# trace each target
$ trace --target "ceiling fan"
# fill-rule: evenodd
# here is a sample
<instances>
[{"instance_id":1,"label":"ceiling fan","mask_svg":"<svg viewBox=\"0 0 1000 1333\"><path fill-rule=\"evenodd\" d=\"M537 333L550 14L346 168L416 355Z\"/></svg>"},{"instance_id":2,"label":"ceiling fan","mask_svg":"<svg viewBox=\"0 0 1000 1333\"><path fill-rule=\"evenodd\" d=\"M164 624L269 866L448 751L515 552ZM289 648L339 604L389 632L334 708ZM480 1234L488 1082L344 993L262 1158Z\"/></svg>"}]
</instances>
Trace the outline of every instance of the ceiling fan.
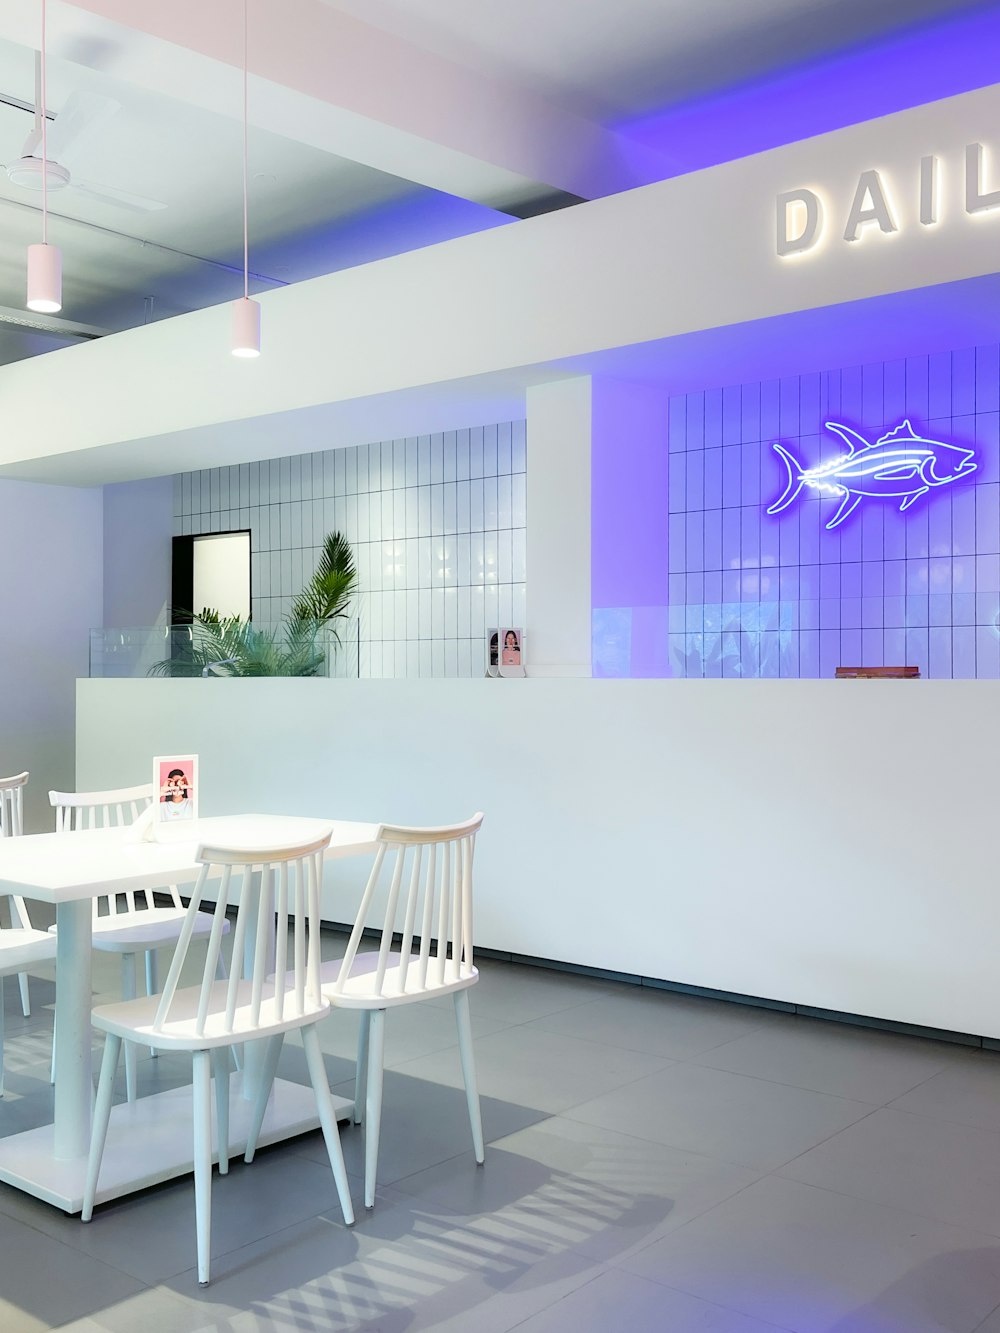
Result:
<instances>
[{"instance_id":1,"label":"ceiling fan","mask_svg":"<svg viewBox=\"0 0 1000 1333\"><path fill-rule=\"evenodd\" d=\"M20 158L2 169L13 185L37 192L41 191L44 177L49 192L68 188L76 195L130 211L141 213L159 210L167 206L164 202L110 186L77 179L63 162L74 144L85 134L90 134L109 121L120 109L120 104L109 97L83 91L72 93L47 130L47 155L44 168L41 155L40 72L40 54L36 53L35 68L35 100L33 108L16 98L0 96L0 101L34 113L34 125L22 148Z\"/></svg>"}]
</instances>

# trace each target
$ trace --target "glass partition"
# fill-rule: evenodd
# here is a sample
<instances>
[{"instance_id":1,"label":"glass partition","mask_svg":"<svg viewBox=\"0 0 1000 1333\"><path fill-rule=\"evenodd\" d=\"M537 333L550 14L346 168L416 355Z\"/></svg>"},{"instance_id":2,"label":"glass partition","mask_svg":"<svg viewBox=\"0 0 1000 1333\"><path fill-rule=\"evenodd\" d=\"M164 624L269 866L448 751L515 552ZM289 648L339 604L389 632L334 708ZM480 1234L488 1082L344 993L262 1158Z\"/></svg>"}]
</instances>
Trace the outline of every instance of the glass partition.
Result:
<instances>
[{"instance_id":1,"label":"glass partition","mask_svg":"<svg viewBox=\"0 0 1000 1333\"><path fill-rule=\"evenodd\" d=\"M281 676L355 678L359 675L360 647L359 622L355 617L331 627L315 622L191 624L144 627L95 629L90 634L90 677L95 678L185 677L197 678Z\"/></svg>"}]
</instances>

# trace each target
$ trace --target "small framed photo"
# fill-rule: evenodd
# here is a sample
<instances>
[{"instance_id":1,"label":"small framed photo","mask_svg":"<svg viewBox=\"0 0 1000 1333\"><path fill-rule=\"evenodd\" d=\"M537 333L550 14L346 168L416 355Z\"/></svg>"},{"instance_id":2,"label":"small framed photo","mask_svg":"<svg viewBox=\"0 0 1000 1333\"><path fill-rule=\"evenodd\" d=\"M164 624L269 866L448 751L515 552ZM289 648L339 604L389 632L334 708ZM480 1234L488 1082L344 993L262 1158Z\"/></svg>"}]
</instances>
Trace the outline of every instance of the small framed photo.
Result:
<instances>
[{"instance_id":1,"label":"small framed photo","mask_svg":"<svg viewBox=\"0 0 1000 1333\"><path fill-rule=\"evenodd\" d=\"M525 675L524 650L524 636L522 627L502 627L499 633L499 674L504 677Z\"/></svg>"},{"instance_id":2,"label":"small framed photo","mask_svg":"<svg viewBox=\"0 0 1000 1333\"><path fill-rule=\"evenodd\" d=\"M198 810L198 755L181 755L169 757L158 756L153 759L153 776L155 825L168 825L196 819Z\"/></svg>"}]
</instances>

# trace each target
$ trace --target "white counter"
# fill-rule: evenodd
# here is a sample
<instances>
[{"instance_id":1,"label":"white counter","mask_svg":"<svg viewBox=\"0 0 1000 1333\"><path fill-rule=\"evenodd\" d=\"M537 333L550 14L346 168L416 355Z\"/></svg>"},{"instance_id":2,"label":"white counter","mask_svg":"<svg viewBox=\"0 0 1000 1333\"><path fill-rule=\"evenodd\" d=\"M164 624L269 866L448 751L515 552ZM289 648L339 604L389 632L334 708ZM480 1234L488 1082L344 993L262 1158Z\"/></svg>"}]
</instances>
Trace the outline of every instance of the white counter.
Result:
<instances>
[{"instance_id":1,"label":"white counter","mask_svg":"<svg viewBox=\"0 0 1000 1333\"><path fill-rule=\"evenodd\" d=\"M199 752L202 762L202 814L254 809L348 819L438 823L487 812L477 851L475 941L481 946L771 999L986 1036L1000 1037L1000 822L996 768L1000 751L1000 682L465 680L212 680L86 680L78 684L78 786L89 788L146 781L152 754ZM324 902L325 917L349 917L362 865Z\"/></svg>"}]
</instances>

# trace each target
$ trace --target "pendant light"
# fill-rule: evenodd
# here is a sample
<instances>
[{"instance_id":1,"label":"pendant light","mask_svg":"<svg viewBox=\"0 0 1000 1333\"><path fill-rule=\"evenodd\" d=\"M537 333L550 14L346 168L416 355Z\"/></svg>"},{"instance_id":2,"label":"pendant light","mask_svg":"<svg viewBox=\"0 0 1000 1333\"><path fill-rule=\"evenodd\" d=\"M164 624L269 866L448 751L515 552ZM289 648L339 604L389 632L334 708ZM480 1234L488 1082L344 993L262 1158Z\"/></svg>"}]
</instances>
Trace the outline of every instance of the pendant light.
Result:
<instances>
[{"instance_id":1,"label":"pendant light","mask_svg":"<svg viewBox=\"0 0 1000 1333\"><path fill-rule=\"evenodd\" d=\"M248 152L247 148L248 132L248 98L247 93L248 77L247 42L247 0L243 0L243 150L242 173L243 199L243 247L244 295L233 304L233 333L232 352L235 357L250 358L260 356L260 307L258 302L249 298L248 285Z\"/></svg>"},{"instance_id":2,"label":"pendant light","mask_svg":"<svg viewBox=\"0 0 1000 1333\"><path fill-rule=\"evenodd\" d=\"M46 0L41 0L42 19L39 87L36 99L36 126L40 119L42 158L42 243L29 245L27 253L27 308L40 313L56 313L62 309L61 254L57 247L49 245L47 235L47 180L48 176L46 95Z\"/></svg>"}]
</instances>

